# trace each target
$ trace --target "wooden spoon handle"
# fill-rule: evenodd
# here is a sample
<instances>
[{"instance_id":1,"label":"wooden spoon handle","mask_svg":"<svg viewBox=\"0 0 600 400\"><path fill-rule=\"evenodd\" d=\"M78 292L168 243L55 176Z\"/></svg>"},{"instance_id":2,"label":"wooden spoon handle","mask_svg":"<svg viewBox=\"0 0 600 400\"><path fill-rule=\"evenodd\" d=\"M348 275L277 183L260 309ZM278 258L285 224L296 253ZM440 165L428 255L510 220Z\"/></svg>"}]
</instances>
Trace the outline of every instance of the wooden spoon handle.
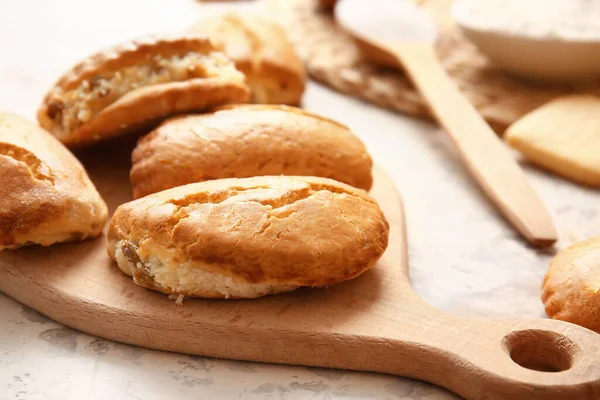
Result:
<instances>
[{"instance_id":1,"label":"wooden spoon handle","mask_svg":"<svg viewBox=\"0 0 600 400\"><path fill-rule=\"evenodd\" d=\"M468 168L485 192L523 236L533 244L541 246L552 244L557 238L557 233L552 220L543 203L527 181L521 168L494 132L454 84L438 60L433 46L429 44L400 44L389 49L398 59L415 85L426 99L438 121L455 143Z\"/></svg>"}]
</instances>

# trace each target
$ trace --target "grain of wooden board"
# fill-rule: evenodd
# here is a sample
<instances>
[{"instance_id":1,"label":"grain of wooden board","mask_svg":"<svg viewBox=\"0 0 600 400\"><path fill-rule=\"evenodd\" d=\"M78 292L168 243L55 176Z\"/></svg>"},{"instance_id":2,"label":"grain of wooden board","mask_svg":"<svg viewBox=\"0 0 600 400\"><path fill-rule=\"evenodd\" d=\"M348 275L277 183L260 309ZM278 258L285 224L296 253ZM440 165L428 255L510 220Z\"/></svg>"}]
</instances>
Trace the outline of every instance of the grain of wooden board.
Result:
<instances>
[{"instance_id":1,"label":"grain of wooden board","mask_svg":"<svg viewBox=\"0 0 600 400\"><path fill-rule=\"evenodd\" d=\"M324 289L301 289L291 293L244 301L225 301L186 299L181 307L163 295L137 286L116 267L106 255L106 237L75 244L63 244L46 248L34 247L0 253L0 291L66 325L100 337L154 349L224 358L381 372L426 380L445 387L469 399L597 399L600 395L600 335L572 324L542 319L489 320L460 318L437 310L420 299L410 288L402 201L392 182L381 169L375 169L375 183L372 193L381 205L391 225L390 245L376 268L353 280ZM130 198L131 189L128 182L129 156L133 143L108 143L87 153L79 154L111 210ZM107 164L103 155L110 149L114 155L114 162Z\"/></svg>"}]
</instances>

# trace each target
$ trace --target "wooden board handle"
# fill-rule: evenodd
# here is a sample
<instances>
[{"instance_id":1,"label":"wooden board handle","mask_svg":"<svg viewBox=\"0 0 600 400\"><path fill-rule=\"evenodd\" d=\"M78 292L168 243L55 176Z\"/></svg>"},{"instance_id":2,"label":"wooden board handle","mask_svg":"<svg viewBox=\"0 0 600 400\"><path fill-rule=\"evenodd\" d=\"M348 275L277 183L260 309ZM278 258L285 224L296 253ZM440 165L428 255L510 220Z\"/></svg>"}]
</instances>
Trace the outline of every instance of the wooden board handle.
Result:
<instances>
[{"instance_id":1,"label":"wooden board handle","mask_svg":"<svg viewBox=\"0 0 600 400\"><path fill-rule=\"evenodd\" d=\"M380 169L374 168L375 184L372 191L390 222L390 245L376 268L350 281L326 289L304 290L249 301L186 300L182 308L160 293L139 287L120 271L106 255L106 237L76 243L0 252L0 291L66 325L90 334L134 345L163 350L223 358L381 372L416 378L439 384L469 399L600 399L600 335L568 323L548 320L513 321L489 321L461 318L438 311L421 300L410 288L408 276L408 255L402 202L390 179ZM103 185L98 177L95 184L104 189L111 188L112 200L117 203L123 193L129 193L128 168L120 168L122 175L107 174L104 153L98 152L97 172L113 186ZM535 371L519 366L510 357L523 365L565 371L553 373ZM128 162L129 152L123 161Z\"/></svg>"},{"instance_id":2,"label":"wooden board handle","mask_svg":"<svg viewBox=\"0 0 600 400\"><path fill-rule=\"evenodd\" d=\"M554 243L557 239L557 233L552 220L543 203L527 181L523 171L502 142L464 95L458 89L439 62L433 46L428 44L402 44L390 47L390 52L394 54L427 101L438 121L453 140L464 160L467 167L488 196L522 235L534 245L545 246Z\"/></svg>"},{"instance_id":3,"label":"wooden board handle","mask_svg":"<svg viewBox=\"0 0 600 400\"><path fill-rule=\"evenodd\" d=\"M197 332L204 342L202 355L298 365L304 365L386 373L428 381L451 390L467 399L554 400L597 400L600 396L600 335L579 326L559 321L538 319L524 320L485 320L465 319L442 313L424 305L429 324L424 326L420 317L417 325L406 324L406 317L394 323L388 319L361 327L362 334L352 334L345 332L328 332L276 330L265 336L265 331L248 329L243 332L220 332L221 337L232 335L232 352L223 353L223 348L213 347L207 355L205 341L209 338L206 331ZM410 304L412 314L418 305ZM241 348L235 343L244 343ZM213 330L205 325L203 329Z\"/></svg>"},{"instance_id":4,"label":"wooden board handle","mask_svg":"<svg viewBox=\"0 0 600 400\"><path fill-rule=\"evenodd\" d=\"M518 320L488 320L466 319L434 311L425 304L431 323L423 331L422 339L410 345L404 341L401 331L387 349L378 351L381 357L388 353L388 367L380 371L427 380L449 389L469 399L541 399L548 400L571 399L600 399L600 335L579 326L560 321L540 319ZM401 352L401 357L396 357L395 352Z\"/></svg>"}]
</instances>

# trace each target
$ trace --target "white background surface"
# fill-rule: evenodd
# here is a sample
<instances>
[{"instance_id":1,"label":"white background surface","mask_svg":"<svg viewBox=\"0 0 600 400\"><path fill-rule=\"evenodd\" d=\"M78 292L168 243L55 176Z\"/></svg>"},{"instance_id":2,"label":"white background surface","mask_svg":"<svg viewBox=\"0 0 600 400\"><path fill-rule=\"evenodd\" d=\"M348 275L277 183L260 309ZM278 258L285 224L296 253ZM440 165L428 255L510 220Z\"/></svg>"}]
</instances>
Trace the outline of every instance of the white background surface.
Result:
<instances>
[{"instance_id":1,"label":"white background surface","mask_svg":"<svg viewBox=\"0 0 600 400\"><path fill-rule=\"evenodd\" d=\"M478 192L458 160L453 148L433 125L375 108L311 83L305 96L304 107L347 124L363 139L373 157L393 178L405 198L408 223L411 277L416 291L439 308L465 315L488 317L544 317L543 307L539 299L541 282L553 252L530 249ZM228 361L152 351L95 338L62 326L0 294L0 399L7 399L186 399L212 398L285 399L452 399L456 397L444 390L425 383L387 375ZM44 93L59 75L84 56L102 47L146 33L175 30L188 26L207 8L191 0L155 1L108 0L98 1L0 0L0 110L16 112L32 119ZM557 249L600 232L599 194L525 166L527 174L555 217L561 236ZM210 5L210 12L221 10L221 6Z\"/></svg>"}]
</instances>

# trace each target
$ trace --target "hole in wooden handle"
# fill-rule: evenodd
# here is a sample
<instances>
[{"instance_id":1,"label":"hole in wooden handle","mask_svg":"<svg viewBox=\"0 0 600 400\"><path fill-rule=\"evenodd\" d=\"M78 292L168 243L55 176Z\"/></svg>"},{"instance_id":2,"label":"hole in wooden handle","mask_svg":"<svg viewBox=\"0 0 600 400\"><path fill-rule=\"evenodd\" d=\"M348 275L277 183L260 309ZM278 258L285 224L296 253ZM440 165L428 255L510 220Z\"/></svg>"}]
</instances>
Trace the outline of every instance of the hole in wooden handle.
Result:
<instances>
[{"instance_id":1,"label":"hole in wooden handle","mask_svg":"<svg viewBox=\"0 0 600 400\"><path fill-rule=\"evenodd\" d=\"M505 336L503 343L511 358L514 362L523 367L528 369L546 372L559 372L567 370L571 368L576 355L580 350L576 343L567 337L555 332L543 330L532 329L512 332Z\"/></svg>"}]
</instances>

